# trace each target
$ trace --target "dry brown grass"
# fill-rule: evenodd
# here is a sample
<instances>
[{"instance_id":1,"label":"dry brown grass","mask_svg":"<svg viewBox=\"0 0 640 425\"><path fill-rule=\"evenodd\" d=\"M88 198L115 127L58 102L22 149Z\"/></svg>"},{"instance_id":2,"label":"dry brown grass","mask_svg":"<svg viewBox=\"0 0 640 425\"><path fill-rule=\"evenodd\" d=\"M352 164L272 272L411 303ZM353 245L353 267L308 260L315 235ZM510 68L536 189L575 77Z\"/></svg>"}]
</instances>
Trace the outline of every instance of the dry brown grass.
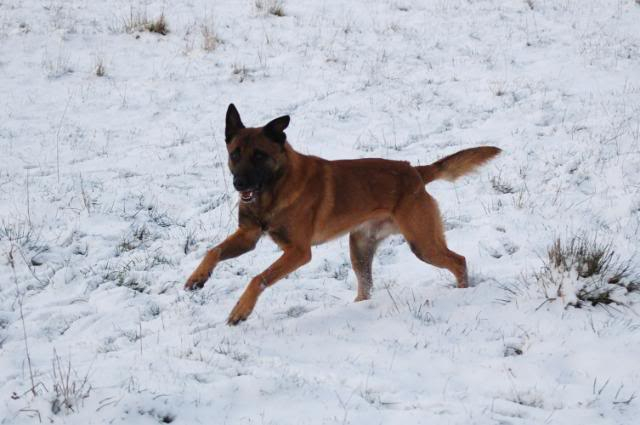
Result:
<instances>
[{"instance_id":1,"label":"dry brown grass","mask_svg":"<svg viewBox=\"0 0 640 425\"><path fill-rule=\"evenodd\" d=\"M215 31L212 23L201 24L202 46L203 50L210 52L215 50L221 42Z\"/></svg>"},{"instance_id":2,"label":"dry brown grass","mask_svg":"<svg viewBox=\"0 0 640 425\"><path fill-rule=\"evenodd\" d=\"M169 33L169 29L168 24L163 12L157 19L148 23L145 27L147 31L160 34L164 36Z\"/></svg>"},{"instance_id":3,"label":"dry brown grass","mask_svg":"<svg viewBox=\"0 0 640 425\"><path fill-rule=\"evenodd\" d=\"M590 237L582 235L572 237L563 242L558 237L549 248L541 271L535 274L536 280L543 288L547 298L552 299L566 296L565 290L568 285L575 287L575 293L576 301L571 303L572 306L622 304L619 297L634 292L640 292L640 276L634 271L631 259L622 259L615 251L611 242L603 242L597 235Z\"/></svg>"},{"instance_id":4,"label":"dry brown grass","mask_svg":"<svg viewBox=\"0 0 640 425\"><path fill-rule=\"evenodd\" d=\"M117 22L111 26L111 32L121 32L132 33L148 31L149 32L157 33L164 36L170 32L168 23L164 13L161 13L159 17L154 20L149 19L146 9L136 9L131 7L129 11L129 15L122 19L121 22Z\"/></svg>"},{"instance_id":5,"label":"dry brown grass","mask_svg":"<svg viewBox=\"0 0 640 425\"><path fill-rule=\"evenodd\" d=\"M265 15L271 15L281 17L285 16L284 3L280 0L255 0L255 6L257 11Z\"/></svg>"}]
</instances>

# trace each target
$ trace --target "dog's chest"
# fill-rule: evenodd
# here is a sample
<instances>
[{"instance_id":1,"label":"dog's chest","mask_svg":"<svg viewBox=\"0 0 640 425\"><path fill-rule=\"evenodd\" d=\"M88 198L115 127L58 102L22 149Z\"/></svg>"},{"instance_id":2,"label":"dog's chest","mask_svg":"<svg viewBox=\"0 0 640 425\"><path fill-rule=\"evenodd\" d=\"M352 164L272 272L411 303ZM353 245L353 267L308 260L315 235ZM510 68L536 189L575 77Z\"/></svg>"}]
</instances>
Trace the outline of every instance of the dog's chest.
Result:
<instances>
[{"instance_id":1,"label":"dog's chest","mask_svg":"<svg viewBox=\"0 0 640 425\"><path fill-rule=\"evenodd\" d=\"M263 232L269 235L269 236L278 246L282 247L289 244L291 241L290 236L290 232L285 222L282 222L282 220L272 219L271 214L266 214L262 211L257 211L253 210L251 213L252 218L260 227Z\"/></svg>"},{"instance_id":2,"label":"dog's chest","mask_svg":"<svg viewBox=\"0 0 640 425\"><path fill-rule=\"evenodd\" d=\"M274 225L276 226L271 226L267 229L267 233L272 240L281 248L285 246L290 244L291 241L289 231L286 226L282 225Z\"/></svg>"}]
</instances>

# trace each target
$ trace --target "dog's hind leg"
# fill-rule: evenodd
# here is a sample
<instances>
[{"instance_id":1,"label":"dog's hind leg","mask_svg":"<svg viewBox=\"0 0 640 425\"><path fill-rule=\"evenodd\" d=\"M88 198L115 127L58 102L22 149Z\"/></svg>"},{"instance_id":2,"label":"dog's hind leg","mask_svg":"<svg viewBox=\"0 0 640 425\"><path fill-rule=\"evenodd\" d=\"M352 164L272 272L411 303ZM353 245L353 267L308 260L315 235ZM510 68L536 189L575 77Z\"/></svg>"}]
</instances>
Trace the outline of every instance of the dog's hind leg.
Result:
<instances>
[{"instance_id":1,"label":"dog's hind leg","mask_svg":"<svg viewBox=\"0 0 640 425\"><path fill-rule=\"evenodd\" d=\"M464 257L448 249L446 242L439 209L435 200L425 191L419 191L406 196L399 204L394 213L394 219L414 254L421 260L437 267L449 270L456 277L458 288L466 288L468 284L466 261Z\"/></svg>"},{"instance_id":2,"label":"dog's hind leg","mask_svg":"<svg viewBox=\"0 0 640 425\"><path fill-rule=\"evenodd\" d=\"M372 284L372 264L374 255L379 243L389 235L397 232L395 225L391 220L376 220L364 224L353 230L350 234L349 240L350 248L350 256L354 272L356 276L358 287L357 291L356 302L370 299Z\"/></svg>"},{"instance_id":3,"label":"dog's hind leg","mask_svg":"<svg viewBox=\"0 0 640 425\"><path fill-rule=\"evenodd\" d=\"M364 231L355 231L350 233L349 241L351 262L357 281L357 294L355 301L362 301L370 298L372 283L372 263L375 252L378 245L379 241L369 235Z\"/></svg>"}]
</instances>

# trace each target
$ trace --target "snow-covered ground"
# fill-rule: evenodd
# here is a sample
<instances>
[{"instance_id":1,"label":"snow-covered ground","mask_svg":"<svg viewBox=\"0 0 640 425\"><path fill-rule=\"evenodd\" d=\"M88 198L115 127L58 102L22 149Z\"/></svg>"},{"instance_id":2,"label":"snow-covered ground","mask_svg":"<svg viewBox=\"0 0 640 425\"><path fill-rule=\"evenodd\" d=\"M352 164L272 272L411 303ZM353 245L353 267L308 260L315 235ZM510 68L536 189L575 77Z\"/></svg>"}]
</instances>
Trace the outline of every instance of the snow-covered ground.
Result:
<instances>
[{"instance_id":1,"label":"snow-covered ground","mask_svg":"<svg viewBox=\"0 0 640 425\"><path fill-rule=\"evenodd\" d=\"M535 278L554 239L585 233L611 243L622 259L636 255L640 225L640 4L633 0L384 0L380 1L290 0L280 3L284 16L270 15L264 1L179 1L0 0L0 424L96 424L100 423L265 424L632 424L640 416L640 313L637 294L624 296L624 306L572 308L563 300L548 301ZM181 287L206 250L235 229L238 197L230 185L223 138L225 110L234 101L247 125L261 125L280 114L290 114L289 141L300 151L330 158L383 157L425 164L460 149L485 144L500 146L505 152L478 173L454 183L436 182L427 187L440 203L451 248L467 257L473 286L460 291L449 274L419 262L401 238L391 238L381 248L374 264L374 295L371 301L354 304L355 286L345 237L313 249L313 261L264 293L250 319L236 327L226 327L225 318L249 280L278 257L277 247L265 238L252 253L220 265L202 292L185 293ZM125 27L145 16L154 21L164 12L170 33L127 32ZM106 75L95 75L99 63Z\"/></svg>"}]
</instances>

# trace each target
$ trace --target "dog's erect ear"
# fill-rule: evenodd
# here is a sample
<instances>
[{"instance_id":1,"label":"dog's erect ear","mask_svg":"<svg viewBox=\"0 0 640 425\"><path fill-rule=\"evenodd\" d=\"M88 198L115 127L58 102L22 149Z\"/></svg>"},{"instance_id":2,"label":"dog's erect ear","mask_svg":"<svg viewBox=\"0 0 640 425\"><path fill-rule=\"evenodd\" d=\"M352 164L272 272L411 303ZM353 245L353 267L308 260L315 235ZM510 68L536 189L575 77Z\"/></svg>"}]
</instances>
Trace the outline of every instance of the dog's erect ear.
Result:
<instances>
[{"instance_id":1,"label":"dog's erect ear","mask_svg":"<svg viewBox=\"0 0 640 425\"><path fill-rule=\"evenodd\" d=\"M286 135L283 131L288 127L291 118L287 115L275 119L268 123L264 128L264 132L266 136L278 143L283 144L286 140Z\"/></svg>"},{"instance_id":2,"label":"dog's erect ear","mask_svg":"<svg viewBox=\"0 0 640 425\"><path fill-rule=\"evenodd\" d=\"M234 104L229 104L226 115L225 139L226 143L230 142L239 130L245 128L242 122L239 114Z\"/></svg>"}]
</instances>

